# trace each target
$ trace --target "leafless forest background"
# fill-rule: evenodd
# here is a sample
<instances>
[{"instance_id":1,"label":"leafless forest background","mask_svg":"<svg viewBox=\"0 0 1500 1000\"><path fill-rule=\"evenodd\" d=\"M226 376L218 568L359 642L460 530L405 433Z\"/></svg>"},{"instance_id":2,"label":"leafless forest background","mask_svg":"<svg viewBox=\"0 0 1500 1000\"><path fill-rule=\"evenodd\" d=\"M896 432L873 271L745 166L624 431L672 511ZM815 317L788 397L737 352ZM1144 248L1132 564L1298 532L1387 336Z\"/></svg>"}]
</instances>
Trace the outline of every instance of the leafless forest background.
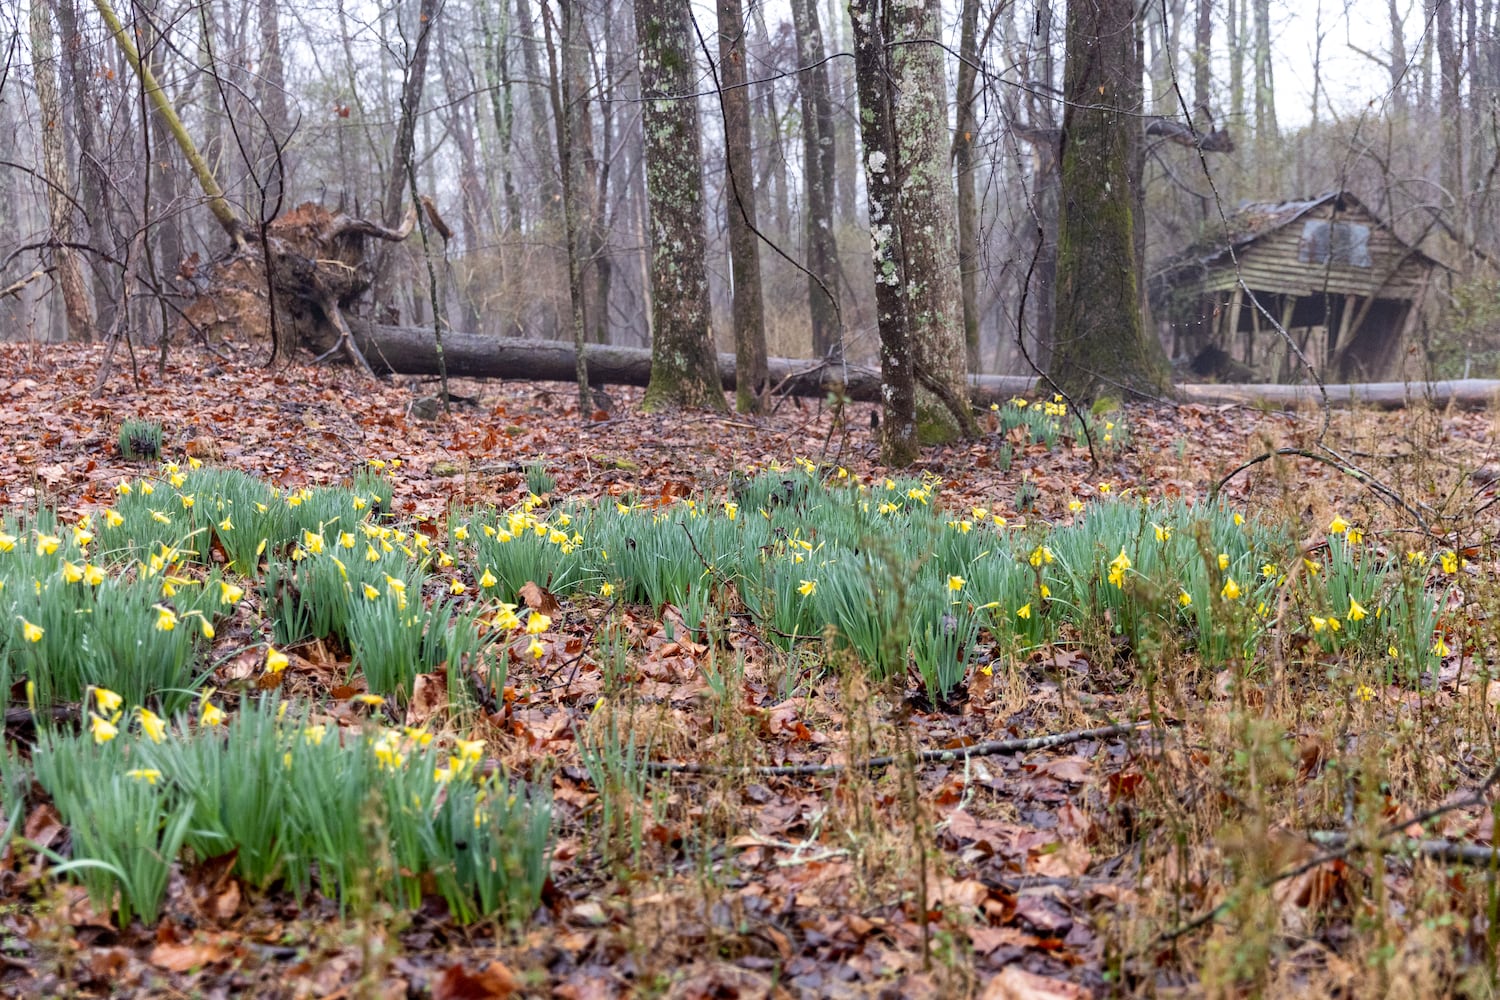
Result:
<instances>
[{"instance_id":1,"label":"leafless forest background","mask_svg":"<svg viewBox=\"0 0 1500 1000\"><path fill-rule=\"evenodd\" d=\"M116 10L231 200L255 223L308 201L396 226L410 189L394 151L402 118L411 120L416 189L432 199L425 243L412 238L383 257L366 313L385 322L432 325L427 253L434 265L443 317L453 330L550 340L572 336L556 118L566 100L576 108L570 144L582 177L579 226L588 338L643 347L650 339L649 246L633 4L619 0L398 0L297 4L268 0L144 0ZM1205 232L1243 200L1280 200L1345 188L1456 275L1422 334L1433 375L1485 375L1500 372L1500 285L1495 276L1500 156L1500 6L1493 0L1370 0L1312 11L1294 0L1152 0L1138 17L1147 119L1227 131L1234 151L1209 155L1160 135L1148 138L1144 178L1146 271ZM123 301L136 341L149 344L179 320L225 243L178 148L92 5L75 0L27 0L0 9L0 337L56 341L109 330ZM741 15L751 113L751 183L759 225L769 353L791 357L815 353L806 265L819 250L809 213L825 203L838 249L830 268L841 305L846 355L871 359L877 348L849 10L837 2L747 3ZM971 169L972 201L956 175L960 212L976 234L977 252L963 255L980 327L978 371L1023 371L1017 335L1047 340L1058 189L1047 136L1062 122L1063 3L964 0L944 10L949 118L957 175ZM718 86L723 78L715 10L695 7L699 107L709 235L707 254L718 343L730 346L727 220L733 204ZM403 117L424 19L432 28L420 104ZM1285 121L1287 60L1306 62L1297 121ZM1320 62L1336 51L1364 69L1327 79ZM564 14L574 17L583 42L570 53L559 45Z\"/></svg>"}]
</instances>

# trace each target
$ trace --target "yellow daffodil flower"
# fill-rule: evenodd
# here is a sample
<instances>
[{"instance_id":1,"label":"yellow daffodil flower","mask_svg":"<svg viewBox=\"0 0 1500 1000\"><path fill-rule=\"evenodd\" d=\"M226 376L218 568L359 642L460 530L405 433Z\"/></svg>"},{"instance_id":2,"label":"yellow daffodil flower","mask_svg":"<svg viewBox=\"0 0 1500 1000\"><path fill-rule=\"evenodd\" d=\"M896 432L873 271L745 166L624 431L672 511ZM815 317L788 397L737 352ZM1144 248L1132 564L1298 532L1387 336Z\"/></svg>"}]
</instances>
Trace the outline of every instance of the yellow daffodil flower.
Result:
<instances>
[{"instance_id":1,"label":"yellow daffodil flower","mask_svg":"<svg viewBox=\"0 0 1500 1000\"><path fill-rule=\"evenodd\" d=\"M1440 657L1445 657L1449 655L1451 651L1449 647L1441 636L1436 637L1432 647L1433 653Z\"/></svg>"},{"instance_id":2,"label":"yellow daffodil flower","mask_svg":"<svg viewBox=\"0 0 1500 1000\"><path fill-rule=\"evenodd\" d=\"M954 592L961 591L965 584L965 579L959 576L950 575L947 584L949 591Z\"/></svg>"},{"instance_id":3,"label":"yellow daffodil flower","mask_svg":"<svg viewBox=\"0 0 1500 1000\"><path fill-rule=\"evenodd\" d=\"M1242 590L1233 578L1229 576L1221 589L1221 596L1227 600L1236 600L1242 596Z\"/></svg>"},{"instance_id":4,"label":"yellow daffodil flower","mask_svg":"<svg viewBox=\"0 0 1500 1000\"><path fill-rule=\"evenodd\" d=\"M1363 702L1369 702L1374 698L1375 694L1374 690L1369 686L1361 683L1356 689L1355 693L1359 700Z\"/></svg>"},{"instance_id":5,"label":"yellow daffodil flower","mask_svg":"<svg viewBox=\"0 0 1500 1000\"><path fill-rule=\"evenodd\" d=\"M118 527L124 523L124 517L117 511L113 508L106 508L103 512L103 517L107 526L113 528Z\"/></svg>"},{"instance_id":6,"label":"yellow daffodil flower","mask_svg":"<svg viewBox=\"0 0 1500 1000\"><path fill-rule=\"evenodd\" d=\"M453 529L452 534L453 538L458 541L466 541L469 535L468 529L466 525L458 525Z\"/></svg>"},{"instance_id":7,"label":"yellow daffodil flower","mask_svg":"<svg viewBox=\"0 0 1500 1000\"><path fill-rule=\"evenodd\" d=\"M1180 606L1187 607L1192 604L1192 596L1184 590L1180 591L1177 599Z\"/></svg>"},{"instance_id":8,"label":"yellow daffodil flower","mask_svg":"<svg viewBox=\"0 0 1500 1000\"><path fill-rule=\"evenodd\" d=\"M160 770L149 768L135 768L126 772L126 777L136 780L143 781L150 785L155 785L162 775Z\"/></svg>"},{"instance_id":9,"label":"yellow daffodil flower","mask_svg":"<svg viewBox=\"0 0 1500 1000\"><path fill-rule=\"evenodd\" d=\"M534 659L541 659L545 654L545 648L537 638L533 637L528 646L528 651Z\"/></svg>"},{"instance_id":10,"label":"yellow daffodil flower","mask_svg":"<svg viewBox=\"0 0 1500 1000\"><path fill-rule=\"evenodd\" d=\"M1070 500L1067 506L1069 511L1073 513L1078 513L1084 508L1084 504L1075 498L1075 499Z\"/></svg>"},{"instance_id":11,"label":"yellow daffodil flower","mask_svg":"<svg viewBox=\"0 0 1500 1000\"><path fill-rule=\"evenodd\" d=\"M455 739L455 747L459 753L459 760L466 764L476 764L482 759L487 740L471 740Z\"/></svg>"},{"instance_id":12,"label":"yellow daffodil flower","mask_svg":"<svg viewBox=\"0 0 1500 1000\"><path fill-rule=\"evenodd\" d=\"M1019 608L1016 613L1017 617L1021 619L1030 619L1032 613L1031 604L1027 603Z\"/></svg>"},{"instance_id":13,"label":"yellow daffodil flower","mask_svg":"<svg viewBox=\"0 0 1500 1000\"><path fill-rule=\"evenodd\" d=\"M615 589L615 587L613 583L607 581L602 583L601 583L599 592L602 597L608 598L613 596Z\"/></svg>"},{"instance_id":14,"label":"yellow daffodil flower","mask_svg":"<svg viewBox=\"0 0 1500 1000\"><path fill-rule=\"evenodd\" d=\"M801 580L797 589L798 593L804 597L810 596L815 592L817 585L817 581L804 579Z\"/></svg>"},{"instance_id":15,"label":"yellow daffodil flower","mask_svg":"<svg viewBox=\"0 0 1500 1000\"><path fill-rule=\"evenodd\" d=\"M79 582L83 579L84 573L83 568L69 561L64 561L61 568L61 575L65 582L71 584Z\"/></svg>"},{"instance_id":16,"label":"yellow daffodil flower","mask_svg":"<svg viewBox=\"0 0 1500 1000\"><path fill-rule=\"evenodd\" d=\"M237 585L221 580L219 584L220 590L220 605L232 605L238 603L244 596L244 590Z\"/></svg>"},{"instance_id":17,"label":"yellow daffodil flower","mask_svg":"<svg viewBox=\"0 0 1500 1000\"><path fill-rule=\"evenodd\" d=\"M495 587L499 581L487 566L478 582L481 587L487 589Z\"/></svg>"},{"instance_id":18,"label":"yellow daffodil flower","mask_svg":"<svg viewBox=\"0 0 1500 1000\"><path fill-rule=\"evenodd\" d=\"M82 578L85 583L90 586L97 586L103 583L106 578L105 572L99 567L92 564L85 564L83 568L83 574Z\"/></svg>"},{"instance_id":19,"label":"yellow daffodil flower","mask_svg":"<svg viewBox=\"0 0 1500 1000\"><path fill-rule=\"evenodd\" d=\"M1327 530L1331 534L1341 534L1348 530L1349 524L1342 516L1336 515L1330 523Z\"/></svg>"},{"instance_id":20,"label":"yellow daffodil flower","mask_svg":"<svg viewBox=\"0 0 1500 1000\"><path fill-rule=\"evenodd\" d=\"M285 653L276 649L272 646L267 646L265 661L265 668L268 674L277 674L284 670L289 664L289 658Z\"/></svg>"},{"instance_id":21,"label":"yellow daffodil flower","mask_svg":"<svg viewBox=\"0 0 1500 1000\"><path fill-rule=\"evenodd\" d=\"M1452 551L1444 551L1439 555L1440 564L1442 571L1446 574L1454 574L1458 572L1459 566L1459 560L1457 554Z\"/></svg>"},{"instance_id":22,"label":"yellow daffodil flower","mask_svg":"<svg viewBox=\"0 0 1500 1000\"><path fill-rule=\"evenodd\" d=\"M90 713L90 727L92 735L97 745L101 745L115 738L118 733L117 727L108 720L96 714Z\"/></svg>"},{"instance_id":23,"label":"yellow daffodil flower","mask_svg":"<svg viewBox=\"0 0 1500 1000\"><path fill-rule=\"evenodd\" d=\"M372 707L378 707L385 704L385 698L379 695L370 693L362 693L354 696L353 700Z\"/></svg>"},{"instance_id":24,"label":"yellow daffodil flower","mask_svg":"<svg viewBox=\"0 0 1500 1000\"><path fill-rule=\"evenodd\" d=\"M200 717L200 724L206 726L220 726L225 721L226 715L223 710L210 701L204 700Z\"/></svg>"},{"instance_id":25,"label":"yellow daffodil flower","mask_svg":"<svg viewBox=\"0 0 1500 1000\"><path fill-rule=\"evenodd\" d=\"M1165 526L1152 522L1156 542L1163 543L1169 540L1171 536L1172 530L1169 526Z\"/></svg>"},{"instance_id":26,"label":"yellow daffodil flower","mask_svg":"<svg viewBox=\"0 0 1500 1000\"><path fill-rule=\"evenodd\" d=\"M1109 570L1107 576L1108 582L1119 588L1123 588L1125 574L1132 564L1122 547L1119 553L1109 564Z\"/></svg>"},{"instance_id":27,"label":"yellow daffodil flower","mask_svg":"<svg viewBox=\"0 0 1500 1000\"><path fill-rule=\"evenodd\" d=\"M1347 616L1350 621L1358 622L1367 616L1366 609L1356 600L1351 596L1349 600L1350 607Z\"/></svg>"},{"instance_id":28,"label":"yellow daffodil flower","mask_svg":"<svg viewBox=\"0 0 1500 1000\"><path fill-rule=\"evenodd\" d=\"M100 712L112 717L123 705L123 697L114 691L100 687L95 687L91 689L96 704Z\"/></svg>"},{"instance_id":29,"label":"yellow daffodil flower","mask_svg":"<svg viewBox=\"0 0 1500 1000\"><path fill-rule=\"evenodd\" d=\"M537 635L546 632L552 623L552 619L547 615L537 611L532 611L528 619L526 630L528 634Z\"/></svg>"},{"instance_id":30,"label":"yellow daffodil flower","mask_svg":"<svg viewBox=\"0 0 1500 1000\"><path fill-rule=\"evenodd\" d=\"M166 723L162 718L144 707L137 708L137 714L142 730L153 743L161 743L164 737L166 729Z\"/></svg>"},{"instance_id":31,"label":"yellow daffodil flower","mask_svg":"<svg viewBox=\"0 0 1500 1000\"><path fill-rule=\"evenodd\" d=\"M1220 570L1223 571L1229 569L1230 559L1228 553L1220 553L1217 558L1217 563Z\"/></svg>"},{"instance_id":32,"label":"yellow daffodil flower","mask_svg":"<svg viewBox=\"0 0 1500 1000\"><path fill-rule=\"evenodd\" d=\"M30 622L23 617L18 616L23 626L22 636L27 642L36 643L40 642L46 632L43 628Z\"/></svg>"},{"instance_id":33,"label":"yellow daffodil flower","mask_svg":"<svg viewBox=\"0 0 1500 1000\"><path fill-rule=\"evenodd\" d=\"M57 536L38 532L36 540L36 551L38 555L50 555L56 552L61 543L61 539Z\"/></svg>"}]
</instances>

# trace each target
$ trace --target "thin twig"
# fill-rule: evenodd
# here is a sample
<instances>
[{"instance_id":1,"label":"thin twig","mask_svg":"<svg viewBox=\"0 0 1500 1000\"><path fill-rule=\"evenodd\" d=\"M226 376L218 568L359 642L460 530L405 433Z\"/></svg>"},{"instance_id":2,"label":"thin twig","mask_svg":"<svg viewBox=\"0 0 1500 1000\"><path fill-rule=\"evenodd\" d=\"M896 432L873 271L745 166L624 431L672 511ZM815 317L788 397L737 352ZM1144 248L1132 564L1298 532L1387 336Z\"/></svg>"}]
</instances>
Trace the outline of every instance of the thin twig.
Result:
<instances>
[{"instance_id":1,"label":"thin twig","mask_svg":"<svg viewBox=\"0 0 1500 1000\"><path fill-rule=\"evenodd\" d=\"M1128 734L1149 725L1148 720L1029 738L987 741L960 748L923 751L916 755L915 763L945 763L985 756L1013 755L1058 747L1091 739L1105 739ZM876 770L896 763L904 758L899 755L885 755L851 763L830 763L775 766L725 766L688 762L647 762L645 767L649 772L718 775L749 774L772 777L806 776L844 773L851 770Z\"/></svg>"}]
</instances>

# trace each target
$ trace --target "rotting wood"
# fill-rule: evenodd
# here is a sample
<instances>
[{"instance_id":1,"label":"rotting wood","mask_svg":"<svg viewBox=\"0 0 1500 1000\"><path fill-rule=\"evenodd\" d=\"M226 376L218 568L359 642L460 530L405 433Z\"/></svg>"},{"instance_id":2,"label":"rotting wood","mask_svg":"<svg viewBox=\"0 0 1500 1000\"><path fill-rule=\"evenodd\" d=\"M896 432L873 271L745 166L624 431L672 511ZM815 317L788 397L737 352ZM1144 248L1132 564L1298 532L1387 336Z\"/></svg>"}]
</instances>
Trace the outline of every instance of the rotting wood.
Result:
<instances>
[{"instance_id":1,"label":"rotting wood","mask_svg":"<svg viewBox=\"0 0 1500 1000\"><path fill-rule=\"evenodd\" d=\"M566 342L500 338L456 332L444 335L444 349L450 376L571 382L575 376L573 347ZM1463 409L1485 409L1500 397L1500 380L1463 379L1432 382L1391 382L1325 385L1329 405L1339 407L1362 406L1377 409L1400 409L1416 403ZM771 382L783 396L821 397L836 389L857 403L881 401L880 373L875 367L773 357L768 364ZM377 371L409 375L436 375L438 370L430 329L382 326L351 320L355 343ZM1320 407L1322 398L1316 385L1252 384L1186 384L1175 387L1181 403L1234 404L1282 410ZM587 357L591 381L596 385L647 385L650 372L650 349L590 344ZM1037 390L1037 380L1028 376L969 376L970 401L982 409ZM734 354L722 353L716 357L722 386L734 389Z\"/></svg>"}]
</instances>

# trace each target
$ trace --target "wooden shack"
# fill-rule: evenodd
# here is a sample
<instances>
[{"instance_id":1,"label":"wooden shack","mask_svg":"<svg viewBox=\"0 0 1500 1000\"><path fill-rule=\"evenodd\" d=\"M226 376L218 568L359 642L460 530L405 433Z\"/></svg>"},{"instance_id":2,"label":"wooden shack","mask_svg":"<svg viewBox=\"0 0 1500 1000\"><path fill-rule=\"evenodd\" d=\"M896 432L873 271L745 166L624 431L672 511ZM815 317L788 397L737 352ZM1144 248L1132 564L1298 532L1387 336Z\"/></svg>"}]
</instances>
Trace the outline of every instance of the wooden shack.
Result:
<instances>
[{"instance_id":1,"label":"wooden shack","mask_svg":"<svg viewBox=\"0 0 1500 1000\"><path fill-rule=\"evenodd\" d=\"M1352 194L1337 190L1303 201L1246 204L1215 233L1165 262L1149 277L1149 293L1164 345L1175 362L1188 364L1197 375L1218 376L1225 380L1304 381L1303 367L1275 327L1282 326L1326 381L1371 381L1402 377L1402 361L1436 272L1442 265L1399 237Z\"/></svg>"}]
</instances>

